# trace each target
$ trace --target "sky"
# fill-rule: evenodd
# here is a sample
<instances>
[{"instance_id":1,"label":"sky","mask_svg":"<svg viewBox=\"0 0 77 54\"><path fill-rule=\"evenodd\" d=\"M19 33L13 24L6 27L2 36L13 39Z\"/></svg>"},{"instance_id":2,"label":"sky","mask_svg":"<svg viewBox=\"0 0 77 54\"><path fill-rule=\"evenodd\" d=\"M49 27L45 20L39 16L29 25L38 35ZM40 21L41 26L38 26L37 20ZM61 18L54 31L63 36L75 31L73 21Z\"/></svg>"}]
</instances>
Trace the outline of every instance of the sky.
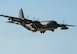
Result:
<instances>
[{"instance_id":1,"label":"sky","mask_svg":"<svg viewBox=\"0 0 77 54\"><path fill-rule=\"evenodd\" d=\"M5 22L9 21L6 19L8 18L0 17L0 54L77 54L77 27L69 27L69 29L67 30L61 30L60 28L56 29L53 33L52 31L47 31L43 34L39 33L41 32L36 32L34 33L19 25L12 24L8 23ZM66 24L68 24L77 25L77 0L0 0L0 14L2 14L12 16L18 17L19 8L20 9L22 8L24 12L25 17L29 16L28 20L29 19L34 20L44 21L42 20L56 20L58 24L59 23L63 23L64 22L62 21L66 21L64 23Z\"/></svg>"}]
</instances>

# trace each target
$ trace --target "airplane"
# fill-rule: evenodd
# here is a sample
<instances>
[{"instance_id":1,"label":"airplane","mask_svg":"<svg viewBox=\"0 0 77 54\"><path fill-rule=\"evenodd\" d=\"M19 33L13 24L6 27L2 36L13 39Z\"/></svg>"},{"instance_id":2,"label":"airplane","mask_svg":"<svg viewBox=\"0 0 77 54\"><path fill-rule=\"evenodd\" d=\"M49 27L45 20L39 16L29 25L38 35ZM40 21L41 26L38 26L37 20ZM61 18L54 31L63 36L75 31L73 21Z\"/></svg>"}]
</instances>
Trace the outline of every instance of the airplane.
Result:
<instances>
[{"instance_id":1,"label":"airplane","mask_svg":"<svg viewBox=\"0 0 77 54\"><path fill-rule=\"evenodd\" d=\"M0 15L1 16L8 18L9 22L8 20L8 23L12 23L20 25L33 32L41 31L39 32L41 33L45 33L45 31L49 30L55 32L53 31L59 27L61 27L62 30L66 30L69 29L68 26L76 26L74 25L62 24L58 24L57 22L53 20L47 21L40 21L34 20L30 20L24 17L24 14L22 8L21 8L19 12L19 17L14 17L1 14Z\"/></svg>"}]
</instances>

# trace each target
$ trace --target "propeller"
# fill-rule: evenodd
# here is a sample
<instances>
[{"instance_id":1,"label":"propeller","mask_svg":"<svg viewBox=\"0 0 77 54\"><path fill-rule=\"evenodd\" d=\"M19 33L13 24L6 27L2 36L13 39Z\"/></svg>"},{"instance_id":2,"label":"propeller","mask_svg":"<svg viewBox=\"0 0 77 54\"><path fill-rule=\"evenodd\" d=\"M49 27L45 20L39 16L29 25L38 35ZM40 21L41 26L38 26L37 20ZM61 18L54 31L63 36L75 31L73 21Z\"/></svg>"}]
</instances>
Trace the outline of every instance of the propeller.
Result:
<instances>
[{"instance_id":1,"label":"propeller","mask_svg":"<svg viewBox=\"0 0 77 54\"><path fill-rule=\"evenodd\" d=\"M35 18L34 16L33 20L35 21L39 21L39 18Z\"/></svg>"},{"instance_id":2,"label":"propeller","mask_svg":"<svg viewBox=\"0 0 77 54\"><path fill-rule=\"evenodd\" d=\"M29 18L29 16L28 14L26 18Z\"/></svg>"},{"instance_id":3,"label":"propeller","mask_svg":"<svg viewBox=\"0 0 77 54\"><path fill-rule=\"evenodd\" d=\"M39 21L39 18L36 19Z\"/></svg>"},{"instance_id":4,"label":"propeller","mask_svg":"<svg viewBox=\"0 0 77 54\"><path fill-rule=\"evenodd\" d=\"M33 21L35 21L36 20L34 16Z\"/></svg>"}]
</instances>

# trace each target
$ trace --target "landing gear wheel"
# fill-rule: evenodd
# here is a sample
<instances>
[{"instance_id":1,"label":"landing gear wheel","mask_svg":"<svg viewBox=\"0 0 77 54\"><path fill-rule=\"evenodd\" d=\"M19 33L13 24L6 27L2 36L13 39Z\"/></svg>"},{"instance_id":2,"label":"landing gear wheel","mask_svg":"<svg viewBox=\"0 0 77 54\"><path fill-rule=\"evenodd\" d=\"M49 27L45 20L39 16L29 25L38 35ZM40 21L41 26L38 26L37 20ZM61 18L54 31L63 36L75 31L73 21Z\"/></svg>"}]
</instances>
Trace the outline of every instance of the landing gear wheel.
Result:
<instances>
[{"instance_id":1,"label":"landing gear wheel","mask_svg":"<svg viewBox=\"0 0 77 54\"><path fill-rule=\"evenodd\" d=\"M33 30L33 32L36 32L38 30Z\"/></svg>"},{"instance_id":2,"label":"landing gear wheel","mask_svg":"<svg viewBox=\"0 0 77 54\"><path fill-rule=\"evenodd\" d=\"M45 33L45 31L40 31L41 33Z\"/></svg>"},{"instance_id":3,"label":"landing gear wheel","mask_svg":"<svg viewBox=\"0 0 77 54\"><path fill-rule=\"evenodd\" d=\"M50 30L53 32L54 32L54 30Z\"/></svg>"}]
</instances>

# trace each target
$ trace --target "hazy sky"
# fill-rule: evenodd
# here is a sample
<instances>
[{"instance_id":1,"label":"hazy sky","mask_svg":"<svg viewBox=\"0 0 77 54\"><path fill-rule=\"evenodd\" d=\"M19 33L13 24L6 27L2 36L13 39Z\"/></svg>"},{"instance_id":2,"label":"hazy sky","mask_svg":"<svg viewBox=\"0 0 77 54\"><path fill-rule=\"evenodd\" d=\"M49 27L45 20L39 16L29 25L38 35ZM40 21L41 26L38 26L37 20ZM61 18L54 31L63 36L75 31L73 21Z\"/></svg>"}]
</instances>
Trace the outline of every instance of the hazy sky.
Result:
<instances>
[{"instance_id":1,"label":"hazy sky","mask_svg":"<svg viewBox=\"0 0 77 54\"><path fill-rule=\"evenodd\" d=\"M43 34L39 33L41 32L36 32L34 33L30 31L29 31L23 27L19 25L5 23L7 22L7 19L3 17L0 17L0 54L77 54L77 27L70 27L70 29L68 30L62 30L59 28L54 31L56 32L48 31L47 31ZM31 18L27 18L30 19L34 20L34 16L36 19L36 21L38 17L40 21L45 20L55 20L59 23L63 23L64 20L65 22L65 24L72 24L77 25L77 0L0 0L0 14L11 15L9 16L14 16L18 17L18 13L20 8L23 8L25 16L25 17L29 16Z\"/></svg>"}]
</instances>

